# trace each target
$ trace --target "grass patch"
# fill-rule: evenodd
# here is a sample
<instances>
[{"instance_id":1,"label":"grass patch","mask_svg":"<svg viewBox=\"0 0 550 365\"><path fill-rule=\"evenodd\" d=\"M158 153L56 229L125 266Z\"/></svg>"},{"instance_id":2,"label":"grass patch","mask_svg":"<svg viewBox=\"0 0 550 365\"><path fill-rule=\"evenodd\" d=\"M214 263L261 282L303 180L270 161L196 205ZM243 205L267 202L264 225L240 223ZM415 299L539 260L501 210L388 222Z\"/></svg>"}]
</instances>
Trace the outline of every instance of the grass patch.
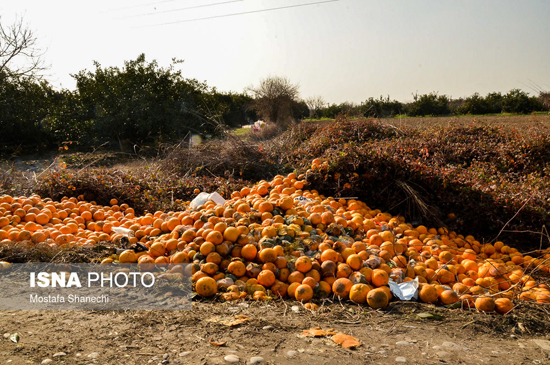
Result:
<instances>
[{"instance_id":1,"label":"grass patch","mask_svg":"<svg viewBox=\"0 0 550 365\"><path fill-rule=\"evenodd\" d=\"M314 118L308 118L302 120L305 122L311 122L328 121L334 121L335 119L336 118L323 117L321 118L316 119Z\"/></svg>"},{"instance_id":2,"label":"grass patch","mask_svg":"<svg viewBox=\"0 0 550 365\"><path fill-rule=\"evenodd\" d=\"M237 128L232 130L231 133L233 135L239 137L245 136L251 133L251 128L246 128L242 127L244 128Z\"/></svg>"}]
</instances>

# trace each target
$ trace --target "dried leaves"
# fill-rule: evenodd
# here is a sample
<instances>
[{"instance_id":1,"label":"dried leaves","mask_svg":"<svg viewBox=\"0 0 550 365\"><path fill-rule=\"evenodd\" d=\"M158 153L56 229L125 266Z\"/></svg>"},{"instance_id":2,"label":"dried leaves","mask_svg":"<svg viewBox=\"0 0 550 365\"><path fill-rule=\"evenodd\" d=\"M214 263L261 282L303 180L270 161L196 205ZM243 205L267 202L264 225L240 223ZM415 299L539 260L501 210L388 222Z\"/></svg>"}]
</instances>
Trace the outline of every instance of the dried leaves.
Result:
<instances>
[{"instance_id":1,"label":"dried leaves","mask_svg":"<svg viewBox=\"0 0 550 365\"><path fill-rule=\"evenodd\" d=\"M307 178L309 184L334 196L364 193L369 195L373 206L385 207L390 211L395 210L407 216L420 217L426 222L438 223L436 218L443 219L445 211L455 213L457 219L444 221L452 230L468 227L469 231L477 235L493 235L505 224L503 217L512 217L528 198L528 209L524 209L515 217L513 230L538 230L547 220L550 210L548 199L550 192L550 155L542 153L550 147L550 136L542 130L524 128L521 133L478 123L470 125L440 127L436 125L430 127L398 128L406 133L398 138L392 128L384 123L340 120L325 126L311 127L303 133L310 137L294 144L289 150L288 161L298 161L302 168L309 168ZM314 158L321 158L325 163L315 169L310 162ZM388 181L407 181L406 187L395 183L388 187ZM434 207L441 209L441 214L433 214ZM469 213L476 210L475 216Z\"/></svg>"},{"instance_id":2,"label":"dried leaves","mask_svg":"<svg viewBox=\"0 0 550 365\"><path fill-rule=\"evenodd\" d=\"M219 317L215 317L208 319L208 322L216 323L231 327L237 326L246 322L250 321L250 317L246 316L247 315L240 314L229 318Z\"/></svg>"}]
</instances>

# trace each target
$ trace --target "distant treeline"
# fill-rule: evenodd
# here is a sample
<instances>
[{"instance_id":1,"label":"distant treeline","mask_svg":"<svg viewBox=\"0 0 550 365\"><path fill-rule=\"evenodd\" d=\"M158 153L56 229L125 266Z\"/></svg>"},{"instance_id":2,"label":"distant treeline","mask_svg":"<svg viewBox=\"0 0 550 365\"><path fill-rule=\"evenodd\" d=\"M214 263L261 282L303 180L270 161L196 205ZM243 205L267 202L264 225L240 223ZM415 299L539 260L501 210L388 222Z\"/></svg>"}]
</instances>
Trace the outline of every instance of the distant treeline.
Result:
<instances>
[{"instance_id":1,"label":"distant treeline","mask_svg":"<svg viewBox=\"0 0 550 365\"><path fill-rule=\"evenodd\" d=\"M327 105L320 98L309 103L299 98L297 86L290 83L287 79L274 77L263 80L258 88L248 90L255 98L246 93L221 92L198 80L185 78L173 67L182 61L175 60L168 68L159 67L156 61L147 62L143 53L135 60L125 62L123 67L102 67L97 62L93 71L83 70L71 76L76 80L76 90L56 90L47 82L32 78L14 77L0 71L0 147L0 152L12 152L18 150L44 150L70 143L87 147L105 145L114 148L134 150L157 143L180 141L191 134L218 136L227 128L234 128L260 118L286 126L287 121L308 118L335 118L340 112L359 117L391 117L399 115L417 116L462 114L525 113L548 110L550 93L541 93L537 98L515 88L506 94L491 93L483 97L477 93L467 98L455 99L434 93L414 96L414 102L404 103L386 97L370 98L359 105L347 103Z\"/></svg>"},{"instance_id":2,"label":"distant treeline","mask_svg":"<svg viewBox=\"0 0 550 365\"><path fill-rule=\"evenodd\" d=\"M69 142L85 146L96 146L108 143L114 148L137 147L154 142L164 142L180 140L191 134L218 135L224 130L220 126L236 127L257 118L256 113L250 106L253 98L243 93L220 92L199 81L182 77L181 72L173 69L178 60L168 68L160 68L156 62L147 62L143 54L135 60L126 62L122 69L115 67L102 68L97 62L94 71L81 71L73 76L78 84L75 91L63 90L57 91L48 82L25 78L15 78L0 74L0 144L5 147L5 152L32 146L36 151L60 146Z\"/></svg>"},{"instance_id":3,"label":"distant treeline","mask_svg":"<svg viewBox=\"0 0 550 365\"><path fill-rule=\"evenodd\" d=\"M477 115L483 114L506 113L528 114L539 111L548 111L550 106L550 93L541 93L537 96L531 96L527 93L518 89L514 89L504 95L499 92L489 93L484 97L476 93L466 98L452 99L446 95L440 95L434 93L419 95L413 95L413 102L403 103L395 100L391 100L389 96L376 99L372 97L358 105L350 103L330 104L310 111L310 117L317 119L322 118L335 118L338 114L343 113L353 116L376 117L394 117L400 115L405 115L414 117L421 116L431 116L464 115L468 114Z\"/></svg>"}]
</instances>

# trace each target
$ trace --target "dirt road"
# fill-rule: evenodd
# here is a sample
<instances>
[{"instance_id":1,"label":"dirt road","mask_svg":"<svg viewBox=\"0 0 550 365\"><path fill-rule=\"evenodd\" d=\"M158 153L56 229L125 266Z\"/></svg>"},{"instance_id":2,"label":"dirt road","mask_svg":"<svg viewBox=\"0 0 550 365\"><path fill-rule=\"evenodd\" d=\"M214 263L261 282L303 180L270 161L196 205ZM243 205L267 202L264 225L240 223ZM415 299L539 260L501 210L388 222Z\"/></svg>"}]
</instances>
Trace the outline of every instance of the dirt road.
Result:
<instances>
[{"instance_id":1,"label":"dirt road","mask_svg":"<svg viewBox=\"0 0 550 365\"><path fill-rule=\"evenodd\" d=\"M80 311L4 311L0 313L0 329L4 335L0 342L0 358L2 363L25 364L231 364L230 360L243 364L261 363L266 364L381 364L403 363L416 364L537 364L550 363L549 334L547 327L533 316L505 317L495 314L488 315L470 311L439 309L433 306L416 303L394 303L387 310L377 311L353 305L336 303L312 312L291 301L258 302L245 301L229 303L194 302L192 311L134 311L102 312ZM301 336L302 331L313 327L332 328L355 337L363 344L355 349L344 349L329 338L310 338ZM441 315L441 320L419 318L418 313L429 313ZM17 332L20 336L20 343L14 343L7 336ZM237 317L244 321L240 324L232 323Z\"/></svg>"}]
</instances>

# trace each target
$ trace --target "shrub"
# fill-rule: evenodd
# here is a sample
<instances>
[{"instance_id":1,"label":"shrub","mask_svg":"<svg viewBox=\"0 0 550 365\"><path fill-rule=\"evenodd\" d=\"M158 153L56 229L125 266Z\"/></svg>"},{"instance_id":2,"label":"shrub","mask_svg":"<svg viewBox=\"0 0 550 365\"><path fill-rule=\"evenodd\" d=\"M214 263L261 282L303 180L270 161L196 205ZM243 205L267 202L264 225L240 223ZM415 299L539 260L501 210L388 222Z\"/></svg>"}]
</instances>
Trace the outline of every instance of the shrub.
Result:
<instances>
[{"instance_id":1,"label":"shrub","mask_svg":"<svg viewBox=\"0 0 550 365\"><path fill-rule=\"evenodd\" d=\"M493 92L488 94L487 94L485 98L486 104L487 102L488 113L501 113L503 108L503 97L501 93L499 92Z\"/></svg>"},{"instance_id":2,"label":"shrub","mask_svg":"<svg viewBox=\"0 0 550 365\"><path fill-rule=\"evenodd\" d=\"M545 110L550 110L550 92L542 92L542 90L539 94L539 99Z\"/></svg>"},{"instance_id":3,"label":"shrub","mask_svg":"<svg viewBox=\"0 0 550 365\"><path fill-rule=\"evenodd\" d=\"M379 99L375 99L371 97L365 102L361 106L363 116L368 117L392 117L403 113L403 104L398 101L394 100L390 100L389 94L386 98L380 97Z\"/></svg>"},{"instance_id":4,"label":"shrub","mask_svg":"<svg viewBox=\"0 0 550 365\"><path fill-rule=\"evenodd\" d=\"M42 125L42 121L46 118L51 108L51 101L55 96L55 92L47 82L35 82L34 80L25 78L6 78L0 77L0 110L0 145L7 146L16 146L21 145L26 146L33 145L33 149L48 147L50 143Z\"/></svg>"},{"instance_id":5,"label":"shrub","mask_svg":"<svg viewBox=\"0 0 550 365\"><path fill-rule=\"evenodd\" d=\"M486 99L479 95L479 93L474 93L473 95L465 99L463 106L458 109L459 114L472 114L476 115L489 113L489 105Z\"/></svg>"},{"instance_id":6,"label":"shrub","mask_svg":"<svg viewBox=\"0 0 550 365\"><path fill-rule=\"evenodd\" d=\"M407 105L407 114L410 116L426 116L430 115L434 116L439 115L446 115L450 114L449 102L449 98L445 95L438 95L432 92L433 93L420 95L416 94L413 95L414 101Z\"/></svg>"},{"instance_id":7,"label":"shrub","mask_svg":"<svg viewBox=\"0 0 550 365\"><path fill-rule=\"evenodd\" d=\"M511 113L526 114L530 113L534 111L539 111L544 110L544 107L539 99L535 97L529 97L527 93L518 89L513 89L508 92L503 98L503 111Z\"/></svg>"}]
</instances>

